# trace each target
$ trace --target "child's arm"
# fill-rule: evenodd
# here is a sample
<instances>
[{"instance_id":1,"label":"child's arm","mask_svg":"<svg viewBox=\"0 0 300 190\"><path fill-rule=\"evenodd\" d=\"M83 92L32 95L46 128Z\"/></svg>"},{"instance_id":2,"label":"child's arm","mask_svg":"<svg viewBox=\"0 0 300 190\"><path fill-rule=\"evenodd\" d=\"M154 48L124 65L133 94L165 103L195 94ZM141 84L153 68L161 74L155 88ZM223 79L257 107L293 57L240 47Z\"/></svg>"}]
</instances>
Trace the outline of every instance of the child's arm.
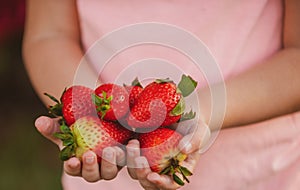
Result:
<instances>
[{"instance_id":1,"label":"child's arm","mask_svg":"<svg viewBox=\"0 0 300 190\"><path fill-rule=\"evenodd\" d=\"M285 9L283 33L283 49L277 53L265 62L237 76L233 77L226 81L227 101L226 113L223 127L229 127L252 123L278 116L294 112L300 109L300 24L299 26L300 19L300 2L296 0L286 0L285 5ZM203 101L200 105L204 105L207 104L209 89L203 89L198 92ZM203 107L205 117L208 121L210 109L208 109L209 105Z\"/></svg>"},{"instance_id":2,"label":"child's arm","mask_svg":"<svg viewBox=\"0 0 300 190\"><path fill-rule=\"evenodd\" d=\"M77 16L76 1L74 0L63 1L57 0L27 0L27 9L26 22L23 46L23 53L25 64L34 87L36 91L43 101L47 104L53 103L42 94L45 92L49 93L59 98L64 88L69 86L72 84L75 72L83 55L81 47L79 25Z\"/></svg>"},{"instance_id":3,"label":"child's arm","mask_svg":"<svg viewBox=\"0 0 300 190\"><path fill-rule=\"evenodd\" d=\"M76 0L27 0L27 6L26 25L24 37L23 51L25 64L32 82L36 91L45 104L53 104L42 94L45 92L52 94L59 98L65 87L72 86L74 74L83 55L80 43L80 32L77 17ZM72 158L64 163L64 169L66 173L76 176L81 176L88 181L96 181L101 178L108 179L112 179L117 175L118 169L116 163L123 158L116 158L116 154L125 156L124 152L116 147L111 147L103 151L103 157L107 152L115 157L108 160L115 160L114 164L106 161L102 158L101 171L99 171L99 167L96 161L96 155L92 152L88 152L84 154L82 164L77 158ZM53 138L53 133L59 131L57 120L42 116L36 120L36 127L40 133L61 147L61 142ZM90 164L88 161L92 161Z\"/></svg>"}]
</instances>

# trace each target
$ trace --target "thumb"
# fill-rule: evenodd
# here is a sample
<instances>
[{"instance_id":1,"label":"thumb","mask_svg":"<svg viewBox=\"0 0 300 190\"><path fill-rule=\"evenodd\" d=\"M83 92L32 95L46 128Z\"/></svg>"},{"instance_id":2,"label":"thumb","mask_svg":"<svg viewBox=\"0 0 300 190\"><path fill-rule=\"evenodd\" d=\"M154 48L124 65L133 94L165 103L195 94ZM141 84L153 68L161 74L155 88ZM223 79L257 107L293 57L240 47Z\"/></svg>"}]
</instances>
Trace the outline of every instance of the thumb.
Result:
<instances>
[{"instance_id":1,"label":"thumb","mask_svg":"<svg viewBox=\"0 0 300 190\"><path fill-rule=\"evenodd\" d=\"M184 153L187 154L194 153L192 152L198 151L207 143L211 135L210 129L209 129L208 125L203 122L202 122L193 128L195 129L183 137L180 141L178 145L179 150Z\"/></svg>"},{"instance_id":2,"label":"thumb","mask_svg":"<svg viewBox=\"0 0 300 190\"><path fill-rule=\"evenodd\" d=\"M61 140L58 139L53 136L53 134L60 131L59 126L58 118L52 118L45 116L39 116L35 121L35 126L38 131L45 137L60 147L62 147L62 145Z\"/></svg>"}]
</instances>

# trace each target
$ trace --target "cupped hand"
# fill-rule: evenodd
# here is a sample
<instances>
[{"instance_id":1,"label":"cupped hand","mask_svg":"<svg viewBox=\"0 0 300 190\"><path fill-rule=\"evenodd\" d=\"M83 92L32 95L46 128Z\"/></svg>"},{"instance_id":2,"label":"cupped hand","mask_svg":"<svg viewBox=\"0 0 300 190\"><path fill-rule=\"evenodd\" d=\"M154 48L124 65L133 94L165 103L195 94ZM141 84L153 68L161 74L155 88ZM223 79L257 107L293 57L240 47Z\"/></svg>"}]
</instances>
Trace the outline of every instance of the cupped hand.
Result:
<instances>
[{"instance_id":1,"label":"cupped hand","mask_svg":"<svg viewBox=\"0 0 300 190\"><path fill-rule=\"evenodd\" d=\"M134 179L138 180L141 186L146 190L174 190L182 187L176 183L170 176L166 175L161 175L155 172L152 172L147 159L140 154L140 146L138 140L130 140L126 148L127 150L127 166L129 175ZM178 145L178 149L183 153L188 155L186 159L180 164L185 167L190 171L193 172L198 162L200 156L199 152L204 146L208 140L210 136L210 131L208 127L204 123L200 123L198 126L190 125L192 123L184 122L182 124L172 127L182 134L186 134L180 141Z\"/></svg>"},{"instance_id":2,"label":"cupped hand","mask_svg":"<svg viewBox=\"0 0 300 190\"><path fill-rule=\"evenodd\" d=\"M101 164L98 164L96 155L94 152L90 151L85 152L82 157L82 161L75 157L73 157L68 160L64 162L64 171L68 174L74 176L79 176L83 177L86 181L91 182L95 182L101 180L101 179L108 180L114 179L117 175L119 170L125 165L125 152L119 147L115 146L113 147L108 147L104 149L102 155ZM63 147L61 140L54 137L53 134L60 131L59 126L60 126L57 118L50 118L45 116L41 116L35 120L35 125L38 131L45 137L57 145L61 151Z\"/></svg>"}]
</instances>

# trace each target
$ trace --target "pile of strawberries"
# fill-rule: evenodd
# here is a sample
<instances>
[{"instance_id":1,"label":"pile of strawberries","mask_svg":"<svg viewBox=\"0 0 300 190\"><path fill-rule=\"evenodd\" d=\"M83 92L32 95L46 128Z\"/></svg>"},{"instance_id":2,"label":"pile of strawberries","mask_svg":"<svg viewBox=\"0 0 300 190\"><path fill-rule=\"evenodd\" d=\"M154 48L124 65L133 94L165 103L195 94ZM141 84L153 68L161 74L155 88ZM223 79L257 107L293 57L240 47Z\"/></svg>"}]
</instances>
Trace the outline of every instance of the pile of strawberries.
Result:
<instances>
[{"instance_id":1,"label":"pile of strawberries","mask_svg":"<svg viewBox=\"0 0 300 190\"><path fill-rule=\"evenodd\" d=\"M61 118L61 132L54 135L63 141L64 148L60 153L60 158L65 161L71 157L75 156L80 159L83 153L90 149L97 154L99 164L101 161L102 150L106 147L111 146L125 145L130 139L137 138L140 142L141 154L146 157L152 170L161 174L170 175L178 184L183 185L185 181L190 182L186 177L193 174L187 169L179 164L188 157L176 148L183 135L168 127L180 121L194 118L196 113L192 112L184 113L185 107L184 97L190 95L198 85L190 76L182 75L181 81L177 85L172 81L168 79L157 79L147 85L143 88L136 78L130 86L126 85L122 86L110 83L102 84L94 90L84 86L75 85L65 90L59 100L46 93L45 94L57 103L49 108L50 113L56 117ZM175 173L180 173L182 178L178 177Z\"/></svg>"}]
</instances>

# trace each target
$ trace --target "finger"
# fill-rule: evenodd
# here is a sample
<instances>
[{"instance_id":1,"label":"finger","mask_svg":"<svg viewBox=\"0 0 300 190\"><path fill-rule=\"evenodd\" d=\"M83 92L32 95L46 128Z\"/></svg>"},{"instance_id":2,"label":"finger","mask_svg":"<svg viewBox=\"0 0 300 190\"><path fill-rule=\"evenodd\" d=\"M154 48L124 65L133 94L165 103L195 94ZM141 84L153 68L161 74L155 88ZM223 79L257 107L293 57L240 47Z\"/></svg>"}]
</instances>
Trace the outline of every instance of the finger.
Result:
<instances>
[{"instance_id":1,"label":"finger","mask_svg":"<svg viewBox=\"0 0 300 190\"><path fill-rule=\"evenodd\" d=\"M181 186L176 183L170 176L166 175L160 175L154 172L152 172L148 174L147 179L157 187L160 189L165 189L163 190L172 189L177 189L181 187ZM190 171L193 172L198 160L200 156L201 155L196 152L195 153L189 154L186 160L180 164L182 166L186 168ZM180 173L176 173L176 175L182 179L184 183L188 183L183 179L183 177ZM188 178L189 178L189 176L185 176Z\"/></svg>"},{"instance_id":2,"label":"finger","mask_svg":"<svg viewBox=\"0 0 300 190\"><path fill-rule=\"evenodd\" d=\"M67 175L76 176L81 176L81 164L80 160L74 157L73 157L68 160L64 162L64 169L65 173L69 174Z\"/></svg>"},{"instance_id":3,"label":"finger","mask_svg":"<svg viewBox=\"0 0 300 190\"><path fill-rule=\"evenodd\" d=\"M164 175L159 175L158 173L152 172L147 175L147 179L153 184L155 184L156 188L159 189L170 190L174 190L180 188L181 186L174 182L174 181L170 176Z\"/></svg>"},{"instance_id":4,"label":"finger","mask_svg":"<svg viewBox=\"0 0 300 190\"><path fill-rule=\"evenodd\" d=\"M58 118L50 118L45 116L41 116L35 120L35 125L37 129L42 135L56 144L57 144L61 149L62 145L61 141L53 136L54 133L60 131L59 127Z\"/></svg>"},{"instance_id":5,"label":"finger","mask_svg":"<svg viewBox=\"0 0 300 190\"><path fill-rule=\"evenodd\" d=\"M111 147L115 150L116 154L116 163L120 171L120 168L124 167L126 164L126 155L125 151L121 148L117 146L113 146L115 147Z\"/></svg>"},{"instance_id":6,"label":"finger","mask_svg":"<svg viewBox=\"0 0 300 190\"><path fill-rule=\"evenodd\" d=\"M108 147L104 149L102 153L101 170L101 177L106 180L110 180L116 177L118 172L118 167L117 169L116 161L117 153L115 149L111 147Z\"/></svg>"},{"instance_id":7,"label":"finger","mask_svg":"<svg viewBox=\"0 0 300 190\"><path fill-rule=\"evenodd\" d=\"M136 165L135 169L136 175L142 187L146 190L157 190L158 188L152 183L147 179L148 174L152 173L152 172L149 166L148 162L145 157L137 157L135 160L135 165Z\"/></svg>"},{"instance_id":8,"label":"finger","mask_svg":"<svg viewBox=\"0 0 300 190\"><path fill-rule=\"evenodd\" d=\"M140 148L139 141L135 139L129 141L126 147L127 155L127 169L129 174L133 179L137 179L137 176L135 170L135 158L139 157L140 155Z\"/></svg>"},{"instance_id":9,"label":"finger","mask_svg":"<svg viewBox=\"0 0 300 190\"><path fill-rule=\"evenodd\" d=\"M98 162L97 161L97 157L95 153L91 151L87 151L87 152L83 154L82 159L82 176L86 181L91 182L95 182L101 179Z\"/></svg>"},{"instance_id":10,"label":"finger","mask_svg":"<svg viewBox=\"0 0 300 190\"><path fill-rule=\"evenodd\" d=\"M202 123L200 123L192 132L184 136L180 141L178 145L179 150L186 154L189 154L193 152L198 151L205 146L209 139L211 135L210 129L209 128L206 124Z\"/></svg>"},{"instance_id":11,"label":"finger","mask_svg":"<svg viewBox=\"0 0 300 190\"><path fill-rule=\"evenodd\" d=\"M187 158L183 161L181 165L187 168L191 171L193 171L195 168L197 164L200 157L200 153L199 155L198 152L194 152L194 153L189 154Z\"/></svg>"}]
</instances>

